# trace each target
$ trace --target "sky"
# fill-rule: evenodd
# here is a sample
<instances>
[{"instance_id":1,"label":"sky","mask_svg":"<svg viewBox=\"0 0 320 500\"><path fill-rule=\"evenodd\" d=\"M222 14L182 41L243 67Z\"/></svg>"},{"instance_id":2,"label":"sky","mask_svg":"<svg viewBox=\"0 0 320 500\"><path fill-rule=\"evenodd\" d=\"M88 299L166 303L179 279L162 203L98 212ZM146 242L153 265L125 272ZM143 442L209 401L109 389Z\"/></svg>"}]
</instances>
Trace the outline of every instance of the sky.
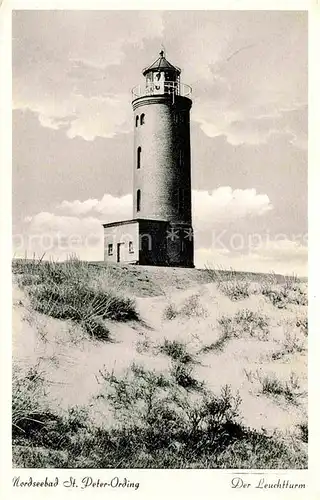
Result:
<instances>
[{"instance_id":1,"label":"sky","mask_svg":"<svg viewBox=\"0 0 320 500\"><path fill-rule=\"evenodd\" d=\"M133 132L133 114L131 104L131 88L143 81L141 70L155 60L163 45L168 60L182 69L182 81L192 86L191 134L193 223L195 234L195 263L198 268L206 265L250 271L307 274L307 13L294 11L14 11L13 17L13 244L15 256L34 255L62 260L72 253L89 260L103 260L103 223L132 218Z\"/></svg>"}]
</instances>

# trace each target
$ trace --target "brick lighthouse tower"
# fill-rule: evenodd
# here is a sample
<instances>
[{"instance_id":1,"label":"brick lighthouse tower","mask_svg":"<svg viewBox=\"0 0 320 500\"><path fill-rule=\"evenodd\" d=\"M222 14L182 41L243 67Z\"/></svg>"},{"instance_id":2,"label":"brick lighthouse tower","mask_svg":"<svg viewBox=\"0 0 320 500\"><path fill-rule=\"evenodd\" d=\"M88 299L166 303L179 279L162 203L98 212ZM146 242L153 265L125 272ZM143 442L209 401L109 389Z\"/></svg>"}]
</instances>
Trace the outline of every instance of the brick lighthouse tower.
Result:
<instances>
[{"instance_id":1,"label":"brick lighthouse tower","mask_svg":"<svg viewBox=\"0 0 320 500\"><path fill-rule=\"evenodd\" d=\"M190 148L190 131L191 87L180 82L181 70L169 63L161 50L157 60L143 71L144 84L134 88L132 92L132 105L134 113L133 212L133 220L104 224L105 238L105 260L110 261L151 265L193 267L193 237L191 211L191 171Z\"/></svg>"}]
</instances>

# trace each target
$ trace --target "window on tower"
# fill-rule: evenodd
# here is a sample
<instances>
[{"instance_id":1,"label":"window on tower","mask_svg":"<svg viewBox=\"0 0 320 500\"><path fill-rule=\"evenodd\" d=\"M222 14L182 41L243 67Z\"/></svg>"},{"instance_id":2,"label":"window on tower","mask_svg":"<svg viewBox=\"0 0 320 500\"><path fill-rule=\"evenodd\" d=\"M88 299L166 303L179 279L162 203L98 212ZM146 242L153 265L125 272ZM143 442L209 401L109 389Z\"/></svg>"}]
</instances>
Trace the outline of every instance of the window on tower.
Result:
<instances>
[{"instance_id":1,"label":"window on tower","mask_svg":"<svg viewBox=\"0 0 320 500\"><path fill-rule=\"evenodd\" d=\"M137 191L137 211L138 213L141 209L141 191L139 188Z\"/></svg>"},{"instance_id":2,"label":"window on tower","mask_svg":"<svg viewBox=\"0 0 320 500\"><path fill-rule=\"evenodd\" d=\"M140 145L137 149L137 169L140 169L141 165L141 149Z\"/></svg>"},{"instance_id":3,"label":"window on tower","mask_svg":"<svg viewBox=\"0 0 320 500\"><path fill-rule=\"evenodd\" d=\"M180 148L179 153L179 166L180 168L183 167L184 159L183 151Z\"/></svg>"},{"instance_id":4,"label":"window on tower","mask_svg":"<svg viewBox=\"0 0 320 500\"><path fill-rule=\"evenodd\" d=\"M136 119L135 126L138 127L139 121L139 117L137 114Z\"/></svg>"},{"instance_id":5,"label":"window on tower","mask_svg":"<svg viewBox=\"0 0 320 500\"><path fill-rule=\"evenodd\" d=\"M140 117L140 125L143 125L145 122L145 115L143 112Z\"/></svg>"},{"instance_id":6,"label":"window on tower","mask_svg":"<svg viewBox=\"0 0 320 500\"><path fill-rule=\"evenodd\" d=\"M184 189L179 187L177 195L178 203L178 210L180 214L183 212L184 208Z\"/></svg>"}]
</instances>

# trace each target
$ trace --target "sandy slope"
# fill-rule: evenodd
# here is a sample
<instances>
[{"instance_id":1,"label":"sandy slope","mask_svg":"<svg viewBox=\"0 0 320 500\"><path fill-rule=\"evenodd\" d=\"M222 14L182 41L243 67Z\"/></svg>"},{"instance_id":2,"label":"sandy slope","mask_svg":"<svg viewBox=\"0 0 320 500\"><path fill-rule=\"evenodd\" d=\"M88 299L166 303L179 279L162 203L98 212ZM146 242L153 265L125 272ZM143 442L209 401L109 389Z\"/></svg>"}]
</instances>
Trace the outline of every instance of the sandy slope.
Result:
<instances>
[{"instance_id":1,"label":"sandy slope","mask_svg":"<svg viewBox=\"0 0 320 500\"><path fill-rule=\"evenodd\" d=\"M109 418L108 414L93 398L101 389L99 382L99 371L105 368L118 374L124 373L133 361L150 369L165 372L170 369L171 361L169 357L158 353L156 347L165 339L177 339L187 344L188 351L195 356L194 376L206 383L207 387L218 393L223 385L230 384L234 392L239 391L242 399L241 411L244 423L250 427L294 431L296 425L306 420L306 396L298 397L298 404L293 404L285 400L283 396L268 396L261 393L260 381L266 373L275 373L280 380L288 380L292 371L298 376L301 392L307 390L307 359L306 350L284 355L274 360L272 355L283 348L286 333L296 334L306 348L306 340L296 324L297 315L306 313L306 307L291 306L284 310L276 309L260 295L251 295L248 299L236 302L221 294L215 284L198 283L191 277L196 270L183 274L177 269L177 279L165 278L166 270L155 271L141 270L138 275L140 279L136 300L143 322L119 323L110 322L109 326L114 342L110 343L94 342L86 337L79 327L69 322L58 320L41 315L31 310L27 296L14 284L13 329L13 358L21 365L27 367L37 364L47 380L53 407L63 409L76 404L90 405L98 420ZM224 315L234 315L239 309L247 309L269 316L270 330L267 341L254 338L247 334L230 340L221 351L214 350L199 355L200 348L216 341L222 335L217 321ZM164 319L164 310L170 302L181 308L189 297L198 296L198 306L191 317L182 314L171 320ZM158 285L163 295L156 295L157 273L163 273ZM152 292L152 296L148 296L148 290Z\"/></svg>"}]
</instances>

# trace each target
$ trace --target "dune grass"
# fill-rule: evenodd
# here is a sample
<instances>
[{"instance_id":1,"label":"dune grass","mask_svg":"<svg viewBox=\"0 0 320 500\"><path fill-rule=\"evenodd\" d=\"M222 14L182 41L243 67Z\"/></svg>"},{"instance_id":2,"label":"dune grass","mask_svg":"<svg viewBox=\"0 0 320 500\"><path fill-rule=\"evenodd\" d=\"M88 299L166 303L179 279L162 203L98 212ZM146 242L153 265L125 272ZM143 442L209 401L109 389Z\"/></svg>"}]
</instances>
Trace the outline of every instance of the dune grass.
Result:
<instances>
[{"instance_id":1,"label":"dune grass","mask_svg":"<svg viewBox=\"0 0 320 500\"><path fill-rule=\"evenodd\" d=\"M33 309L39 312L58 319L73 320L82 326L92 338L106 341L110 340L110 333L105 320L126 321L139 319L134 300L124 296L114 288L114 283L108 288L103 290L96 281L96 270L90 267L88 263L80 261L76 258L71 258L64 262L58 263L49 261L15 262L14 271L18 275L18 284L28 292Z\"/></svg>"},{"instance_id":2,"label":"dune grass","mask_svg":"<svg viewBox=\"0 0 320 500\"><path fill-rule=\"evenodd\" d=\"M12 404L12 418L13 434L17 433L17 431L25 432L25 428L34 425L42 424L43 420L41 416L46 418L49 413L48 406L45 399L45 380L43 374L39 369L39 365L32 366L24 373L20 367L15 363L13 367Z\"/></svg>"},{"instance_id":3,"label":"dune grass","mask_svg":"<svg viewBox=\"0 0 320 500\"><path fill-rule=\"evenodd\" d=\"M219 318L218 323L222 331L224 341L233 337L238 338L248 335L265 341L269 333L269 318L265 315L246 309L241 309L233 316L223 315Z\"/></svg>"},{"instance_id":4,"label":"dune grass","mask_svg":"<svg viewBox=\"0 0 320 500\"><path fill-rule=\"evenodd\" d=\"M308 302L307 294L300 279L296 275L288 276L279 276L274 273L263 275L255 275L258 287L252 287L253 282L252 273L241 273L237 272L232 269L228 270L221 268L212 268L207 265L205 269L210 281L216 283L219 290L233 301L239 301L247 298L252 294L260 293L277 308L284 309L290 304L306 306Z\"/></svg>"},{"instance_id":5,"label":"dune grass","mask_svg":"<svg viewBox=\"0 0 320 500\"><path fill-rule=\"evenodd\" d=\"M297 316L296 321L296 325L307 338L308 335L308 318L307 314L301 315L301 314Z\"/></svg>"},{"instance_id":6,"label":"dune grass","mask_svg":"<svg viewBox=\"0 0 320 500\"><path fill-rule=\"evenodd\" d=\"M306 306L308 302L307 292L302 287L302 283L295 275L289 276L285 276L283 283L279 284L274 274L271 274L264 279L260 286L260 293L278 309L285 309L291 304L302 306Z\"/></svg>"},{"instance_id":7,"label":"dune grass","mask_svg":"<svg viewBox=\"0 0 320 500\"><path fill-rule=\"evenodd\" d=\"M179 308L176 304L171 302L165 307L163 312L163 316L165 320L172 320L178 317L185 318L199 317L199 318L207 316L207 310L201 305L200 301L200 297L198 293L190 295Z\"/></svg>"},{"instance_id":8,"label":"dune grass","mask_svg":"<svg viewBox=\"0 0 320 500\"><path fill-rule=\"evenodd\" d=\"M218 395L207 390L203 382L194 377L193 367L197 360L188 352L186 343L176 340L165 339L161 344L153 347L156 351L169 357L172 366L163 374L133 363L123 376L103 370L98 375L101 390L98 396L85 407L72 407L66 412L59 414L50 409L45 378L37 365L25 373L14 367L13 390L13 459L15 467L42 468L220 468L240 469L245 468L271 468L295 469L307 467L305 443L308 437L307 423L301 423L300 434L292 446L279 435L259 431L243 426L241 416L241 400L237 394L233 394L229 386L224 386ZM102 287L95 267L74 258L62 263L35 261L14 263L14 270L20 286L27 292L33 309L43 314L63 320L69 319L80 325L95 339L107 341L111 340L107 322L139 320L135 302L121 293L110 274L110 282L104 278ZM221 350L231 338L252 337L266 341L269 331L269 320L265 315L244 308L232 316L221 316L219 322L221 336L217 341L201 350ZM302 393L298 379L293 376L285 383L270 374L260 378L259 391L267 396L284 399L291 404L297 404ZM205 317L207 311L201 306L199 294L193 294L179 307L172 303L165 309L164 317L167 321L181 316L186 325ZM247 298L251 292L247 278L236 276L231 272L218 281L218 288L232 300L237 301ZM97 425L91 417L98 403L113 414L114 421ZM297 327L307 337L307 319L303 315L297 318ZM299 347L295 338L287 337L287 349L291 354ZM144 353L153 345L147 338L136 346ZM291 291L300 300L303 295L292 286ZM108 273L108 267L97 271ZM272 300L266 292L266 300Z\"/></svg>"},{"instance_id":9,"label":"dune grass","mask_svg":"<svg viewBox=\"0 0 320 500\"><path fill-rule=\"evenodd\" d=\"M287 380L282 380L274 373L270 373L264 374L257 370L254 372L250 370L244 370L246 377L251 383L258 382L259 384L259 392L268 396L277 398L280 397L285 399L289 403L295 405L299 405L299 398L306 396L306 392L302 390L299 378L293 371Z\"/></svg>"},{"instance_id":10,"label":"dune grass","mask_svg":"<svg viewBox=\"0 0 320 500\"><path fill-rule=\"evenodd\" d=\"M174 361L178 361L184 364L195 362L194 361L193 357L188 353L186 344L182 342L175 339L171 340L165 338L162 344L160 344L158 348L159 352L167 355L171 357Z\"/></svg>"},{"instance_id":11,"label":"dune grass","mask_svg":"<svg viewBox=\"0 0 320 500\"><path fill-rule=\"evenodd\" d=\"M148 370L138 365L132 365L127 375L120 377L108 372L100 372L101 392L97 399L104 401L115 415L115 424L109 427L95 425L89 416L88 409L80 407L70 408L65 415L40 414L41 424L31 420L23 429L19 425L13 429L13 458L15 467L42 468L230 468L306 468L306 453L296 440L294 449L276 437L244 427L241 423L240 406L242 401L238 395L233 395L228 386L223 387L219 396L205 390L194 400L190 399L187 391L177 384L174 378Z\"/></svg>"},{"instance_id":12,"label":"dune grass","mask_svg":"<svg viewBox=\"0 0 320 500\"><path fill-rule=\"evenodd\" d=\"M235 272L232 268L230 270L226 270L218 268L216 269L206 266L206 271L209 278L212 282L216 283L218 288L223 294L227 296L233 301L237 301L245 299L249 297L252 292L251 289L251 282L245 273L239 273Z\"/></svg>"},{"instance_id":13,"label":"dune grass","mask_svg":"<svg viewBox=\"0 0 320 500\"><path fill-rule=\"evenodd\" d=\"M265 375L261 380L262 393L269 395L282 396L289 402L296 405L299 403L299 397L304 396L305 392L301 390L299 378L292 372L288 380L284 381L281 380L274 374Z\"/></svg>"}]
</instances>

